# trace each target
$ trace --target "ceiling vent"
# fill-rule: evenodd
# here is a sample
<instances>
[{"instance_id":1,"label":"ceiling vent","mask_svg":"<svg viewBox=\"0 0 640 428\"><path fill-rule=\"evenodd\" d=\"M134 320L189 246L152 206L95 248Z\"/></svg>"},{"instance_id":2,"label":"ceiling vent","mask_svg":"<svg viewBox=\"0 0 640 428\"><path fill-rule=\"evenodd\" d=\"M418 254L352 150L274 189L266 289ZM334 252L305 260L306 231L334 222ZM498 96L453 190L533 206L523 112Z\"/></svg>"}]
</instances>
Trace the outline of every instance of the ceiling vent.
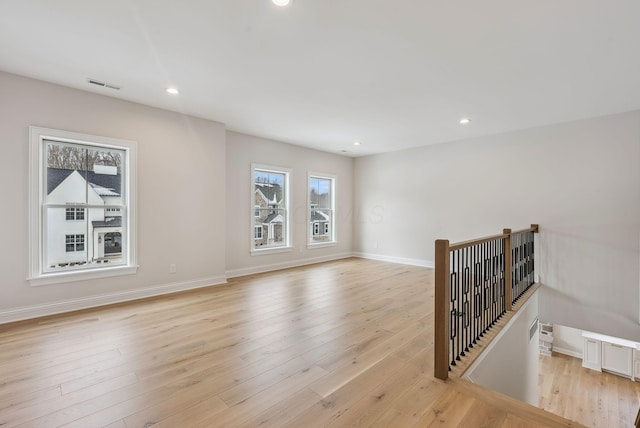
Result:
<instances>
[{"instance_id":1,"label":"ceiling vent","mask_svg":"<svg viewBox=\"0 0 640 428\"><path fill-rule=\"evenodd\" d=\"M116 85L89 78L88 83L98 86L116 90L120 90L122 88L121 87Z\"/></svg>"}]
</instances>

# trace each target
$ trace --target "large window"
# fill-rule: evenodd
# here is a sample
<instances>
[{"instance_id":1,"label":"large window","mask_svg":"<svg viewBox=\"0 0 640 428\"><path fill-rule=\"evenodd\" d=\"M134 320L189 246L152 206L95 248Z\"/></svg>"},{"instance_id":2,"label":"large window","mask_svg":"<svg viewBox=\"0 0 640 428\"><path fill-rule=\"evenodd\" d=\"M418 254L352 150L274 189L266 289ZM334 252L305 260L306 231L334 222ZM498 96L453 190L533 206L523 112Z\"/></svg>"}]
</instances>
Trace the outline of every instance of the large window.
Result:
<instances>
[{"instance_id":1,"label":"large window","mask_svg":"<svg viewBox=\"0 0 640 428\"><path fill-rule=\"evenodd\" d=\"M126 141L34 127L30 127L31 139L31 194L30 282L35 285L94 278L135 272L135 210L134 191L135 143Z\"/></svg>"},{"instance_id":2,"label":"large window","mask_svg":"<svg viewBox=\"0 0 640 428\"><path fill-rule=\"evenodd\" d=\"M310 173L308 180L309 189L308 202L308 241L309 245L334 244L336 240L335 235L335 177L330 175Z\"/></svg>"},{"instance_id":3,"label":"large window","mask_svg":"<svg viewBox=\"0 0 640 428\"><path fill-rule=\"evenodd\" d=\"M252 191L251 208L253 216L251 247L254 253L265 251L290 248L289 225L289 184L290 170L260 165L252 165Z\"/></svg>"}]
</instances>

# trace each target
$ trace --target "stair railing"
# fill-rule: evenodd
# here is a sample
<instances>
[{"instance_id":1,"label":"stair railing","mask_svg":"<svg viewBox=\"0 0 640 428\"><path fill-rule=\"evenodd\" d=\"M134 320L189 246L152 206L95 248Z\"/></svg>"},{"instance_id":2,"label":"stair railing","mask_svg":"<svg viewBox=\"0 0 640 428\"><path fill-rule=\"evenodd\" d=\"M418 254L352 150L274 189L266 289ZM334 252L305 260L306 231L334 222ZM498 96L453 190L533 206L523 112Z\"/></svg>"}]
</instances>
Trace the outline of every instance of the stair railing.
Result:
<instances>
[{"instance_id":1,"label":"stair railing","mask_svg":"<svg viewBox=\"0 0 640 428\"><path fill-rule=\"evenodd\" d=\"M434 376L440 379L446 379L451 368L459 362L495 324L506 312L512 310L512 305L535 283L534 234L538 232L538 225L532 225L527 229L516 231L504 229L502 234L451 244L446 240L435 240L435 329Z\"/></svg>"}]
</instances>

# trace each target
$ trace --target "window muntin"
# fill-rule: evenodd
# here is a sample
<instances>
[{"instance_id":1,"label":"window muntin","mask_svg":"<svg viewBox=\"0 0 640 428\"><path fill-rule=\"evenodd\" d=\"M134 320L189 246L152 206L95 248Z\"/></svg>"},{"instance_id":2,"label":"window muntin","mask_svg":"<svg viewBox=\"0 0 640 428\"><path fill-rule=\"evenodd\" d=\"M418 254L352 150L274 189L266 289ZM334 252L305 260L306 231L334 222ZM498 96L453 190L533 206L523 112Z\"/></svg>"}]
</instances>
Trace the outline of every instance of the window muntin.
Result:
<instances>
[{"instance_id":1,"label":"window muntin","mask_svg":"<svg viewBox=\"0 0 640 428\"><path fill-rule=\"evenodd\" d=\"M289 183L290 171L285 169L252 165L252 194L253 230L251 246L251 251L259 251L276 249L289 248L290 243L289 230ZM259 237L257 231L259 226L261 231Z\"/></svg>"},{"instance_id":2,"label":"window muntin","mask_svg":"<svg viewBox=\"0 0 640 428\"><path fill-rule=\"evenodd\" d=\"M66 221L84 220L84 208L67 208L66 211Z\"/></svg>"},{"instance_id":3,"label":"window muntin","mask_svg":"<svg viewBox=\"0 0 640 428\"><path fill-rule=\"evenodd\" d=\"M65 235L66 252L83 252L84 250L85 237L84 234L79 234L75 235Z\"/></svg>"},{"instance_id":4,"label":"window muntin","mask_svg":"<svg viewBox=\"0 0 640 428\"><path fill-rule=\"evenodd\" d=\"M135 272L135 250L133 240L135 225L135 203L132 197L135 181L135 143L126 141L34 127L31 127L31 198L30 280L33 285L39 285L131 273ZM107 272L95 273L107 267L111 268Z\"/></svg>"},{"instance_id":5,"label":"window muntin","mask_svg":"<svg viewBox=\"0 0 640 428\"><path fill-rule=\"evenodd\" d=\"M333 243L335 242L334 230L335 214L335 177L330 176L311 174L310 172L308 182L308 205L309 236L308 240L310 245Z\"/></svg>"}]
</instances>

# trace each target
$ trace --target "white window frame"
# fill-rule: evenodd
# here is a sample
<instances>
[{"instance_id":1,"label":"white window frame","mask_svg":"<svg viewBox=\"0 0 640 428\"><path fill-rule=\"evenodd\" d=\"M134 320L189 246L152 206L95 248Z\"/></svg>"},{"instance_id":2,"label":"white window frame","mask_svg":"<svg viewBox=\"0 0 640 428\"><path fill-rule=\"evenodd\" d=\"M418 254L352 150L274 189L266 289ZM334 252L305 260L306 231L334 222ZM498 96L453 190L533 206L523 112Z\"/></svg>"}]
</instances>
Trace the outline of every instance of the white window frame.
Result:
<instances>
[{"instance_id":1,"label":"white window frame","mask_svg":"<svg viewBox=\"0 0 640 428\"><path fill-rule=\"evenodd\" d=\"M263 248L256 248L254 236L254 222L256 217L251 216L250 233L250 254L255 255L272 254L282 252L289 252L293 250L292 243L291 228L291 191L290 184L292 181L292 170L288 168L267 165L256 163L251 163L250 198L250 204L251 212L255 213L255 189L254 185L255 181L256 171L270 172L278 174L284 174L285 177L284 182L285 191L283 196L285 200L285 221L283 226L285 237L285 241L283 245L277 247Z\"/></svg>"},{"instance_id":2,"label":"white window frame","mask_svg":"<svg viewBox=\"0 0 640 428\"><path fill-rule=\"evenodd\" d=\"M264 233L262 225L254 225L254 240L259 240L263 239L263 233ZM257 236L258 234L258 229L259 231L259 236Z\"/></svg>"},{"instance_id":3,"label":"white window frame","mask_svg":"<svg viewBox=\"0 0 640 428\"><path fill-rule=\"evenodd\" d=\"M336 200L337 176L332 174L309 171L307 175L306 189L307 197L307 214L306 219L307 229L309 232L307 235L307 248L318 248L334 246L338 244L337 236L336 217L336 209L337 211ZM331 208L332 212L331 221L329 224L329 232L327 235L331 238L327 241L319 242L313 242L313 236L327 236L321 233L325 230L320 230L318 235L313 235L314 227L310 221L311 215L311 211L310 180L313 178L326 179L331 181Z\"/></svg>"},{"instance_id":4,"label":"white window frame","mask_svg":"<svg viewBox=\"0 0 640 428\"><path fill-rule=\"evenodd\" d=\"M32 286L37 286L87 280L137 273L137 218L136 197L137 181L136 177L137 153L137 142L39 127L29 126L30 139L29 152L29 273L28 280ZM125 158L123 162L123 187L122 191L123 205L128 208L123 212L123 234L128 244L128 251L123 252L123 262L113 266L87 267L82 269L56 272L44 272L44 214L43 203L46 196L46 168L44 164L46 141L58 141L62 143L77 144L100 148L121 150L125 152ZM87 244L85 236L85 250Z\"/></svg>"}]
</instances>

